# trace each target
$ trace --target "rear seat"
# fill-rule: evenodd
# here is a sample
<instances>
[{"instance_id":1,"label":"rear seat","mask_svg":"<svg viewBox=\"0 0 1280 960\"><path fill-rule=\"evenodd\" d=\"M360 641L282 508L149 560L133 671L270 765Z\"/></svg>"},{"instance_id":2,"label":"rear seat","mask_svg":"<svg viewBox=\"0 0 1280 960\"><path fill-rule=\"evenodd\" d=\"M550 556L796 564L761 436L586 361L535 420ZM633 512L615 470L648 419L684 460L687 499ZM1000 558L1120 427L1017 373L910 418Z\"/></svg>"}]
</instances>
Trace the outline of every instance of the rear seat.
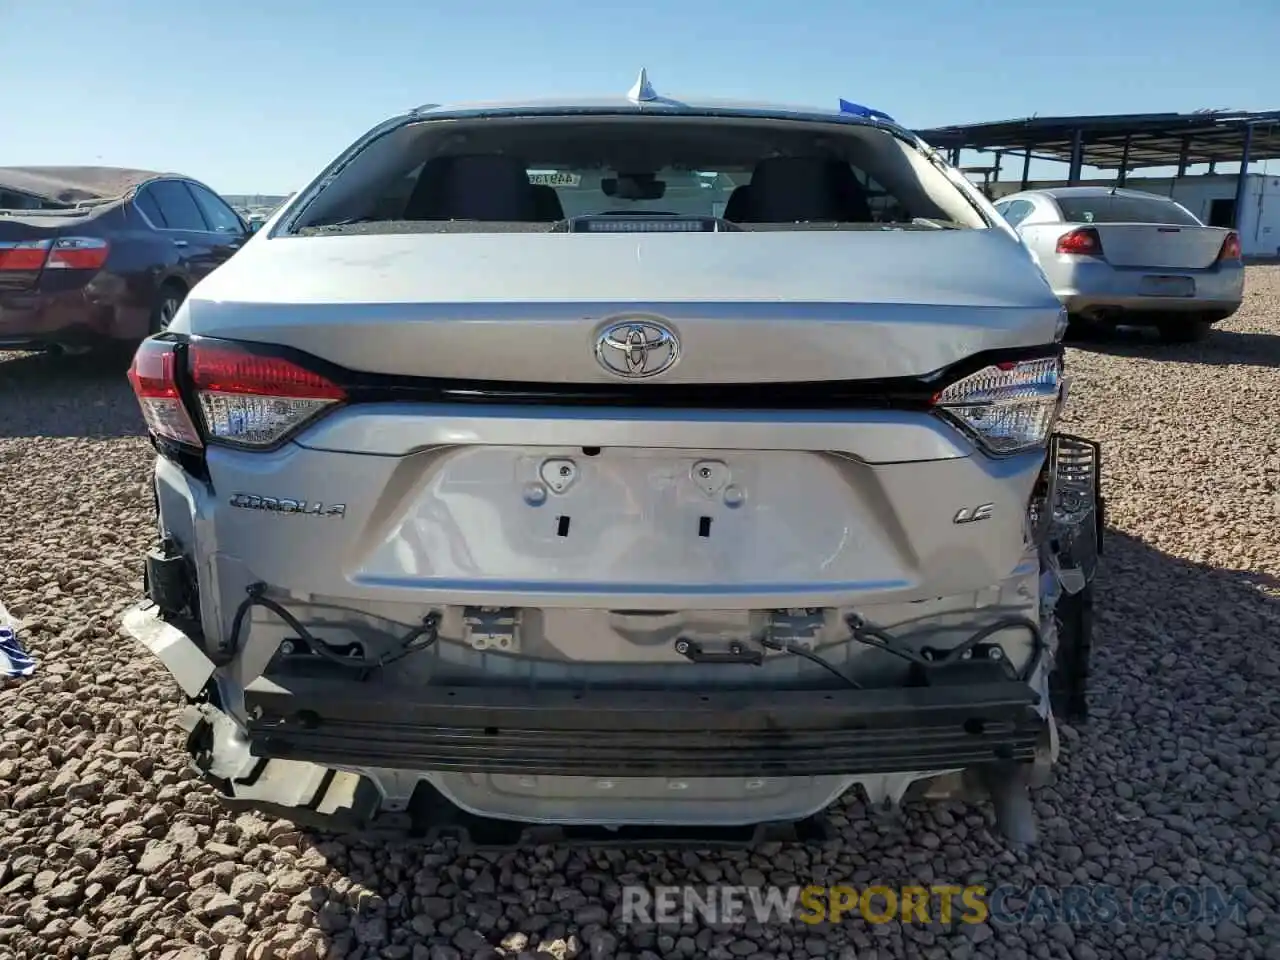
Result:
<instances>
[{"instance_id":1,"label":"rear seat","mask_svg":"<svg viewBox=\"0 0 1280 960\"><path fill-rule=\"evenodd\" d=\"M871 222L873 217L863 189L847 163L820 157L780 157L764 160L756 165L749 184L735 189L726 205L725 219L746 223L785 223L809 221Z\"/></svg>"},{"instance_id":2,"label":"rear seat","mask_svg":"<svg viewBox=\"0 0 1280 960\"><path fill-rule=\"evenodd\" d=\"M404 218L408 220L455 220L536 222L541 220L538 193L529 181L526 164L517 158L496 155L461 155L434 158L426 163L406 206Z\"/></svg>"}]
</instances>

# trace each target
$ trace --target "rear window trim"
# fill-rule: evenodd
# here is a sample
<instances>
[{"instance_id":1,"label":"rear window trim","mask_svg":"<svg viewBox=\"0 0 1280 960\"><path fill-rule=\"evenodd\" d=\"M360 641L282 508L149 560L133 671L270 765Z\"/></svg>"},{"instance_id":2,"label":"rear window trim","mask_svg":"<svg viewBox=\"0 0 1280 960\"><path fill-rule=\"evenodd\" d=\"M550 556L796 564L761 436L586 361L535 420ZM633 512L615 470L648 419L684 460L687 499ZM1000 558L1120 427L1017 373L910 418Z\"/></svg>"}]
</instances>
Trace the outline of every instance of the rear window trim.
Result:
<instances>
[{"instance_id":1,"label":"rear window trim","mask_svg":"<svg viewBox=\"0 0 1280 960\"><path fill-rule=\"evenodd\" d=\"M936 232L939 228L903 222L843 222L821 221L786 223L737 223L720 219L718 230L692 231L627 231L634 234L652 237L698 233L763 233L848 232L871 233L898 232ZM475 234L470 225L475 221L433 221L381 220L365 223L331 224L304 227L283 239L301 239L338 236L376 236L443 235L454 233ZM487 233L500 234L560 234L568 236L576 232L564 228L567 219L553 223L521 221L486 221ZM690 220L694 217L680 217L675 219ZM602 235L614 231L600 231Z\"/></svg>"}]
</instances>

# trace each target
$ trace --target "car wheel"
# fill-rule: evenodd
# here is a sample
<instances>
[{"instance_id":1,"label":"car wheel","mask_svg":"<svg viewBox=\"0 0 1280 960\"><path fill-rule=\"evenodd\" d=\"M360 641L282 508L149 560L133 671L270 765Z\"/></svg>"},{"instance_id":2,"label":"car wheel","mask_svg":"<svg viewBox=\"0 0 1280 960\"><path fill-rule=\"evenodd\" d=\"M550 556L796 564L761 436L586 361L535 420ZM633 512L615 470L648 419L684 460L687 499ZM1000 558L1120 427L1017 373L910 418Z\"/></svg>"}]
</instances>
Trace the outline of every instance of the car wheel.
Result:
<instances>
[{"instance_id":1,"label":"car wheel","mask_svg":"<svg viewBox=\"0 0 1280 960\"><path fill-rule=\"evenodd\" d=\"M1061 593L1055 609L1058 634L1058 643L1053 671L1050 676L1050 697L1052 709L1057 716L1070 723L1083 723L1088 716L1087 690L1092 643L1093 619L1093 586L1090 582L1077 594Z\"/></svg>"},{"instance_id":2,"label":"car wheel","mask_svg":"<svg viewBox=\"0 0 1280 960\"><path fill-rule=\"evenodd\" d=\"M1189 343L1201 341L1209 334L1210 324L1197 318L1179 318L1174 320L1165 320L1158 328L1160 337L1165 343Z\"/></svg>"},{"instance_id":3,"label":"car wheel","mask_svg":"<svg viewBox=\"0 0 1280 960\"><path fill-rule=\"evenodd\" d=\"M162 287L158 300L153 308L150 323L150 333L154 335L166 331L173 320L184 299L184 293L177 287L171 285Z\"/></svg>"}]
</instances>

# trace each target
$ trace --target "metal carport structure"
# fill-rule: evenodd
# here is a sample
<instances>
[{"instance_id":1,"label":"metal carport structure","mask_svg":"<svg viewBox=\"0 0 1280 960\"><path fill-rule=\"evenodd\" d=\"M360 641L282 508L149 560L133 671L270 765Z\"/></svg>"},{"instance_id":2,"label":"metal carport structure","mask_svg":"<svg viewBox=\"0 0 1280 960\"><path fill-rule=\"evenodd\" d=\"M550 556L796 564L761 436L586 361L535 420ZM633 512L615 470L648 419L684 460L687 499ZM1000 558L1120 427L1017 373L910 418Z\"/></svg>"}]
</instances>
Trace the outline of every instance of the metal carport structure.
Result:
<instances>
[{"instance_id":1,"label":"metal carport structure","mask_svg":"<svg viewBox=\"0 0 1280 960\"><path fill-rule=\"evenodd\" d=\"M958 125L916 131L928 144L949 153L952 163L958 165L961 149L995 153L995 176L998 180L1001 160L1008 153L1022 158L1022 187L1028 183L1031 159L1058 161L1069 165L1068 183L1079 183L1083 166L1117 171L1117 182L1123 186L1127 174L1140 168L1175 167L1180 178L1190 165L1209 164L1211 173L1218 162L1239 163L1240 169L1236 187L1236 226L1242 218L1249 162L1280 158L1280 110L1255 112L1207 111L1185 114L1171 113L1060 117L1035 117L995 122Z\"/></svg>"}]
</instances>

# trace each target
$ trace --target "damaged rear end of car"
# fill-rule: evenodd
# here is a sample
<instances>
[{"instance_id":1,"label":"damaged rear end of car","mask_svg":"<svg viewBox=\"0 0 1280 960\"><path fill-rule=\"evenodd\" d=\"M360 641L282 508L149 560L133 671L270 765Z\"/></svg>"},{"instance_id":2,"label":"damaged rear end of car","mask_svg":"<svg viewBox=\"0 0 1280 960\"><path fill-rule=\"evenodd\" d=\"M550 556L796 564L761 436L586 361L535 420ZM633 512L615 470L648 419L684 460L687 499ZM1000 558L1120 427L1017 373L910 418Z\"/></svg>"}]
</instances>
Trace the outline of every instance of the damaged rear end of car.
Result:
<instances>
[{"instance_id":1,"label":"damaged rear end of car","mask_svg":"<svg viewBox=\"0 0 1280 960\"><path fill-rule=\"evenodd\" d=\"M380 127L351 148L186 301L168 332L143 342L129 374L157 449L158 544L147 560L147 600L126 615L126 629L166 664L188 699L189 750L228 802L330 826L365 824L377 811L408 812L419 827L500 838L640 835L706 841L767 826L806 824L855 787L879 807L917 794L985 793L1012 837L1031 838L1027 792L1056 758L1053 712L1084 713L1090 590L1102 529L1097 446L1053 431L1065 397L1061 308L1024 248L975 191L910 134L874 118L667 102L424 110Z\"/></svg>"}]
</instances>

